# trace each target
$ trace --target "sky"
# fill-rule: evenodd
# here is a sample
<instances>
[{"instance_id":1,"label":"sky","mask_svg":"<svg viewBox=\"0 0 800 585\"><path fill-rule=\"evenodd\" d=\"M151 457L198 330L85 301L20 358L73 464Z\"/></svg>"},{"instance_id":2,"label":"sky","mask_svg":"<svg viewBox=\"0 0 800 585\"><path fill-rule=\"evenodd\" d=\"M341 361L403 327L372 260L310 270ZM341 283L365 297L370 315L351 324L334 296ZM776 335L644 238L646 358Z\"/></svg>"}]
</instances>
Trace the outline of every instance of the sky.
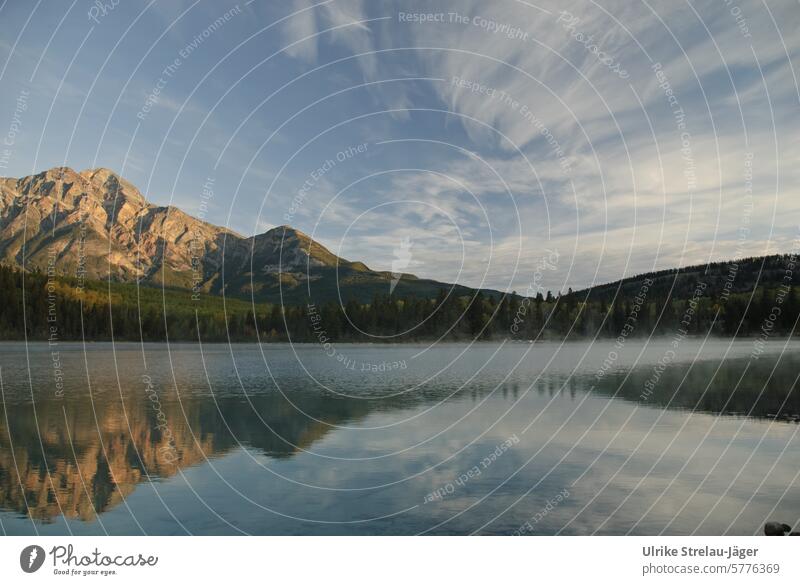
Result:
<instances>
[{"instance_id":1,"label":"sky","mask_svg":"<svg viewBox=\"0 0 800 585\"><path fill-rule=\"evenodd\" d=\"M653 270L795 250L800 233L800 4L795 0L536 2L309 0L281 1L0 1L0 176L23 177L55 166L112 168L132 182L156 205L169 205L249 236L286 223L310 235L341 256L383 271L403 263L403 271L444 281L518 292L577 289Z\"/></svg>"}]
</instances>

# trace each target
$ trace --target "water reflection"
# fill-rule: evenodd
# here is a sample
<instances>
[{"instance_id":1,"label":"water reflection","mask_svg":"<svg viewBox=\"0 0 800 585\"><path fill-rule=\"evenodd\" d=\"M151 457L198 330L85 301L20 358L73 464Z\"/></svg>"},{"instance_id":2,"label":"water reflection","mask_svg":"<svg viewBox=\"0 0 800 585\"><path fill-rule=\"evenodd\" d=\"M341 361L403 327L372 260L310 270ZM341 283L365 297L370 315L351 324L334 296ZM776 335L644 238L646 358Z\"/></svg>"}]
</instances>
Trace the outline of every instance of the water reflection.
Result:
<instances>
[{"instance_id":1,"label":"water reflection","mask_svg":"<svg viewBox=\"0 0 800 585\"><path fill-rule=\"evenodd\" d=\"M156 413L148 401L129 399L79 400L30 403L6 404L0 426L0 506L46 521L57 515L87 520L117 504L143 480L172 477L179 468L193 465L241 446L250 447L272 458L285 458L312 445L335 426L363 416L369 409L369 402L318 396L293 396L294 407L280 394L251 396L248 400L229 398L162 402L162 410L168 423L169 434L160 430ZM310 416L301 415L297 406ZM322 423L309 417L327 421Z\"/></svg>"},{"instance_id":2,"label":"water reflection","mask_svg":"<svg viewBox=\"0 0 800 585\"><path fill-rule=\"evenodd\" d=\"M4 385L0 415L0 511L0 524L9 533L25 532L22 517L62 533L99 522L111 533L171 533L179 530L164 518L176 517L185 531L215 534L233 530L262 533L511 533L536 514L550 498L568 488L570 497L537 526L538 533L648 533L725 532L733 517L735 533L751 533L773 511L800 516L800 504L792 489L798 425L790 423L800 411L796 380L800 365L798 352L748 361L746 344L726 359L683 356L663 371L652 392L644 393L662 349L656 348L636 364L631 357L599 382L593 376L609 347L578 344L537 348L483 345L462 356L463 348L448 345L420 356L418 348L353 347L346 350L373 363L402 356L414 367L370 377L339 369L315 348L269 348L266 357L258 347L238 348L235 356L227 348L147 347L147 370L137 345L62 349L66 391L55 393L49 349L6 344L0 354ZM508 437L518 438L496 463L435 504L425 498L479 464ZM145 390L143 371L152 381L157 401ZM298 361L320 381L311 384ZM121 514L125 510L135 519L135 529Z\"/></svg>"},{"instance_id":3,"label":"water reflection","mask_svg":"<svg viewBox=\"0 0 800 585\"><path fill-rule=\"evenodd\" d=\"M792 421L800 420L800 394L796 390L800 365L800 355L792 352L782 356L777 366L774 359L751 360L747 358L736 358L724 360L699 360L693 363L675 363L660 371L655 365L647 363L630 369L620 369L597 381L592 378L591 382L600 393L637 402L644 405L650 404L665 407L726 415L745 416Z\"/></svg>"}]
</instances>

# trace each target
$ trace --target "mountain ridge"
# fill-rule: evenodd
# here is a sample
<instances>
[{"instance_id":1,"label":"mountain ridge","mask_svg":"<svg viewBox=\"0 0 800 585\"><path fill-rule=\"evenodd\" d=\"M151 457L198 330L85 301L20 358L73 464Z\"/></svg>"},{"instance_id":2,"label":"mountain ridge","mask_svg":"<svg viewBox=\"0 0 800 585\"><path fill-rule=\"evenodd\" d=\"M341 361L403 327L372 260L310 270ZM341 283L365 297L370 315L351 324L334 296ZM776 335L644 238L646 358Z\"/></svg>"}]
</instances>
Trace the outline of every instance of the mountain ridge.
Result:
<instances>
[{"instance_id":1,"label":"mountain ridge","mask_svg":"<svg viewBox=\"0 0 800 585\"><path fill-rule=\"evenodd\" d=\"M302 231L285 224L249 237L195 217L175 206L158 206L148 201L137 187L109 168L99 167L78 172L69 167L56 167L22 178L0 178L0 263L27 270L41 270L62 276L187 288L197 293L226 294L262 301L301 302L309 298L319 302L356 300L366 303L377 293L390 292L390 285L397 296L435 297L442 290L465 294L475 293L475 289L402 274L372 270L364 262L342 259Z\"/></svg>"}]
</instances>

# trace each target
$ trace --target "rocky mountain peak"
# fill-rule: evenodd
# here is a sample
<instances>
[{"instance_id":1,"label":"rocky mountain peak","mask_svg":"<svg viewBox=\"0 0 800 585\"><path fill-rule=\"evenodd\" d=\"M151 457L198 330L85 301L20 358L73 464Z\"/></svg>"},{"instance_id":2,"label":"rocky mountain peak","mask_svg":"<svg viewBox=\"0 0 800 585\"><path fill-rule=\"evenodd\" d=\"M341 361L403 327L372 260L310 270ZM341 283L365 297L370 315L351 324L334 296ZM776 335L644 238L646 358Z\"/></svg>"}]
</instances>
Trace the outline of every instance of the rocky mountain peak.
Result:
<instances>
[{"instance_id":1,"label":"rocky mountain peak","mask_svg":"<svg viewBox=\"0 0 800 585\"><path fill-rule=\"evenodd\" d=\"M342 259L308 235L288 225L280 225L256 236L244 237L229 230L200 220L172 206L157 206L149 203L135 186L108 168L95 168L77 172L67 167L58 167L31 176L0 179L0 262L29 270L53 270L60 275L100 280L147 283L203 291L214 294L252 295L258 299L283 300L288 294L304 300L312 286L315 299L357 298L368 303L376 294L390 292L391 273L371 271L364 263ZM431 298L451 285L404 277L397 291Z\"/></svg>"},{"instance_id":2,"label":"rocky mountain peak","mask_svg":"<svg viewBox=\"0 0 800 585\"><path fill-rule=\"evenodd\" d=\"M89 169L82 171L80 175L92 184L100 188L104 199L109 200L117 199L126 200L141 204L147 203L144 197L135 186L110 169L102 168Z\"/></svg>"},{"instance_id":3,"label":"rocky mountain peak","mask_svg":"<svg viewBox=\"0 0 800 585\"><path fill-rule=\"evenodd\" d=\"M40 198L63 199L70 190L75 186L79 188L86 187L85 180L70 167L56 167L36 174L18 179L15 186L18 194L26 198Z\"/></svg>"},{"instance_id":4,"label":"rocky mountain peak","mask_svg":"<svg viewBox=\"0 0 800 585\"><path fill-rule=\"evenodd\" d=\"M245 238L229 230L204 222L172 206L157 206L149 203L136 187L111 169L100 167L77 172L67 167L57 167L28 177L0 180L0 261L30 269L46 269L54 251L58 258L55 272L74 277L79 267L86 271L87 278L150 281L181 287L212 286L221 281L219 272L223 266L234 274L253 268L257 273L277 275L293 272L303 272L309 267L333 267L341 260L305 234L289 226L280 226L251 238Z\"/></svg>"},{"instance_id":5,"label":"rocky mountain peak","mask_svg":"<svg viewBox=\"0 0 800 585\"><path fill-rule=\"evenodd\" d=\"M350 265L349 261L340 258L314 239L297 229L287 225L280 225L254 237L254 249L262 253L270 252L274 264L280 263L281 271L305 270L307 266L326 267L335 267L339 265Z\"/></svg>"}]
</instances>

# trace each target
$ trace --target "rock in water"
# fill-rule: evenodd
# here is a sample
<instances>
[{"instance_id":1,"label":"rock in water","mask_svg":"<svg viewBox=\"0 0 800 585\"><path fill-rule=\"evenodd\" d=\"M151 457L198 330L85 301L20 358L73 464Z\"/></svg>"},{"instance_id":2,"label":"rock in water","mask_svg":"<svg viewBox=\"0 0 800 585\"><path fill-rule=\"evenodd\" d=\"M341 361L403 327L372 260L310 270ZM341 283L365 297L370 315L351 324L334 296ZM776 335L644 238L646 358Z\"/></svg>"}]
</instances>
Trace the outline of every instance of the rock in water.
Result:
<instances>
[{"instance_id":1,"label":"rock in water","mask_svg":"<svg viewBox=\"0 0 800 585\"><path fill-rule=\"evenodd\" d=\"M770 521L765 524L764 529L765 535L770 536L783 536L791 531L791 527L785 524L778 522L774 521Z\"/></svg>"}]
</instances>

